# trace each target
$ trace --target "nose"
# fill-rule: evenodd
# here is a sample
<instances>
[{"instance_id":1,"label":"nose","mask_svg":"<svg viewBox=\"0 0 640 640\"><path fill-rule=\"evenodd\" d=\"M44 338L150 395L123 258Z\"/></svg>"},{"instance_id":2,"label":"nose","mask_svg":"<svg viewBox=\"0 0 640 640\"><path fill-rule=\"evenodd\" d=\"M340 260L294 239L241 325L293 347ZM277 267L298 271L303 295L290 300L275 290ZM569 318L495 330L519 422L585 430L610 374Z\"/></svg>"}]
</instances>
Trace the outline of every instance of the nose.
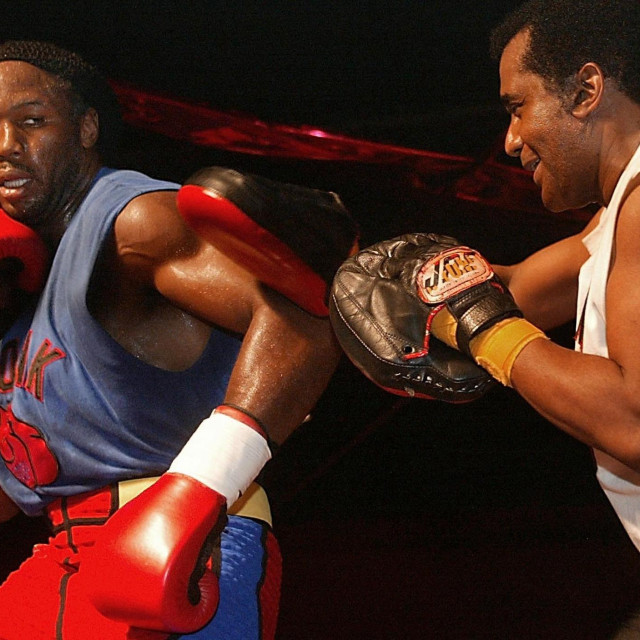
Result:
<instances>
[{"instance_id":1,"label":"nose","mask_svg":"<svg viewBox=\"0 0 640 640\"><path fill-rule=\"evenodd\" d=\"M0 158L14 158L20 155L23 149L23 144L19 133L16 128L12 123L5 121L0 123Z\"/></svg>"},{"instance_id":2,"label":"nose","mask_svg":"<svg viewBox=\"0 0 640 640\"><path fill-rule=\"evenodd\" d=\"M515 157L519 157L523 147L523 143L519 133L519 128L516 122L512 119L506 134L505 141L505 152L510 156Z\"/></svg>"}]
</instances>

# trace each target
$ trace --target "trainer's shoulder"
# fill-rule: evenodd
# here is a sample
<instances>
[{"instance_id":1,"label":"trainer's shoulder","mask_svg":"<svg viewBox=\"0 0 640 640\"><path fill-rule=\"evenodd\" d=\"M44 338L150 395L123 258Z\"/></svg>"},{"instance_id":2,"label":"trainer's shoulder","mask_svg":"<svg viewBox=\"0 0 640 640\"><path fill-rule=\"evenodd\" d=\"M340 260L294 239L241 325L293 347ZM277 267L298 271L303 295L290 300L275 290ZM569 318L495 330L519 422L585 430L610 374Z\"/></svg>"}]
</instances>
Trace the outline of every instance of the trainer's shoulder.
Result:
<instances>
[{"instance_id":1,"label":"trainer's shoulder","mask_svg":"<svg viewBox=\"0 0 640 640\"><path fill-rule=\"evenodd\" d=\"M640 230L640 175L630 182L621 200L617 214L617 218L616 225L619 237L620 233L634 233ZM637 233L638 240L640 243L640 233Z\"/></svg>"}]
</instances>

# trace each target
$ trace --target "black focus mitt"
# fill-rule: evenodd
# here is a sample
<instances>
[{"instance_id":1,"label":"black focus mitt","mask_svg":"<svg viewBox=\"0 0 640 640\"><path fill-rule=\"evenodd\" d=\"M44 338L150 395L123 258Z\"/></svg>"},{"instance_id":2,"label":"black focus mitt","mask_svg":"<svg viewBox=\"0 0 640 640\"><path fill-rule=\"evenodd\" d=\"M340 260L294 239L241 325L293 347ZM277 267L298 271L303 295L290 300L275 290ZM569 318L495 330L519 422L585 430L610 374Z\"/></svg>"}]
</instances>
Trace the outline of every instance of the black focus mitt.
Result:
<instances>
[{"instance_id":1,"label":"black focus mitt","mask_svg":"<svg viewBox=\"0 0 640 640\"><path fill-rule=\"evenodd\" d=\"M469 357L446 345L430 335L429 324L433 315L431 306L420 300L415 285L415 269L431 257L459 245L455 239L440 234L408 234L372 245L346 260L337 271L332 286L329 305L331 321L336 335L345 353L358 369L379 386L396 395L433 399L454 403L469 402L482 396L494 383L492 377Z\"/></svg>"}]
</instances>

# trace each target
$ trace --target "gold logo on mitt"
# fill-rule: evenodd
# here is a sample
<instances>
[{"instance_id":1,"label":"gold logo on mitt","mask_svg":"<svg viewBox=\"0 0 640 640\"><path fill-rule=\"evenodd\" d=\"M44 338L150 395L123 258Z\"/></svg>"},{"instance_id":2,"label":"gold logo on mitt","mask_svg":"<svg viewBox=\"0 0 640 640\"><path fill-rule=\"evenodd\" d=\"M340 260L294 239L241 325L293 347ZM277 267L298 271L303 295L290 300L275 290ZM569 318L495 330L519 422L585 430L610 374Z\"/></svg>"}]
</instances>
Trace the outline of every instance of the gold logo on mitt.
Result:
<instances>
[{"instance_id":1,"label":"gold logo on mitt","mask_svg":"<svg viewBox=\"0 0 640 640\"><path fill-rule=\"evenodd\" d=\"M446 250L427 260L418 272L416 280L418 294L421 300L429 304L439 304L471 287L490 279L494 273L489 263L477 252L467 247L461 246Z\"/></svg>"}]
</instances>

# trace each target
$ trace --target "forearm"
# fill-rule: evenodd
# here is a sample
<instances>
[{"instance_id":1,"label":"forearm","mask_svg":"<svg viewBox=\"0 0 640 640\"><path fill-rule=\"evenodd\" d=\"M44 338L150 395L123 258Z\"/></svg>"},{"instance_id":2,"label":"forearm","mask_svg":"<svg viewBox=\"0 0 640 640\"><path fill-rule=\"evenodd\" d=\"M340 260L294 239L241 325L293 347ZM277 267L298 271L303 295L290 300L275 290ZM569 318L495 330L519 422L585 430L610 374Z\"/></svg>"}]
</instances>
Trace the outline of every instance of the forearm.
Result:
<instances>
[{"instance_id":1,"label":"forearm","mask_svg":"<svg viewBox=\"0 0 640 640\"><path fill-rule=\"evenodd\" d=\"M606 452L631 467L640 470L640 405L636 396L637 386L614 361L606 358L576 352L561 347L547 340L535 340L524 348L514 363L511 375L511 383L521 396L548 420L570 435L588 445Z\"/></svg>"},{"instance_id":2,"label":"forearm","mask_svg":"<svg viewBox=\"0 0 640 640\"><path fill-rule=\"evenodd\" d=\"M340 356L340 351L327 318L318 318L310 315L280 297L257 312L244 338L242 347L228 386L225 402L240 407L262 423L271 441L281 444L303 421L320 397L336 367Z\"/></svg>"},{"instance_id":3,"label":"forearm","mask_svg":"<svg viewBox=\"0 0 640 640\"><path fill-rule=\"evenodd\" d=\"M512 266L492 265L495 271L503 282L507 286L525 317L539 328L546 330L556 328L574 319L577 299L577 274L570 272L563 275L558 272L545 272L546 266L538 260L531 260L531 264L527 261Z\"/></svg>"},{"instance_id":4,"label":"forearm","mask_svg":"<svg viewBox=\"0 0 640 640\"><path fill-rule=\"evenodd\" d=\"M499 276L505 275L518 306L512 306L509 293L492 276L479 283L474 281L463 288L469 273L462 272L457 284L460 291L446 297L446 308L438 308L431 324L432 333L445 343L469 354L495 378L504 384L513 387L540 413L560 428L583 443L602 450L631 467L640 469L640 402L636 396L640 382L633 354L637 352L632 326L637 305L624 296L609 294L608 299L608 314L622 319L608 327L609 358L585 354L561 347L547 339L537 326L546 326L550 318L561 319L567 308L575 306L575 285L571 285L573 268L561 270L561 277L555 281L545 277L534 287L535 276L552 274L553 261L541 261L536 258L526 261L512 270L496 270ZM540 310L532 312L532 300L542 306L545 292L553 300ZM582 249L570 244L577 256L570 264L578 264ZM478 280L483 272L477 268ZM438 265L439 255L432 259ZM527 318L519 317L522 310Z\"/></svg>"}]
</instances>

